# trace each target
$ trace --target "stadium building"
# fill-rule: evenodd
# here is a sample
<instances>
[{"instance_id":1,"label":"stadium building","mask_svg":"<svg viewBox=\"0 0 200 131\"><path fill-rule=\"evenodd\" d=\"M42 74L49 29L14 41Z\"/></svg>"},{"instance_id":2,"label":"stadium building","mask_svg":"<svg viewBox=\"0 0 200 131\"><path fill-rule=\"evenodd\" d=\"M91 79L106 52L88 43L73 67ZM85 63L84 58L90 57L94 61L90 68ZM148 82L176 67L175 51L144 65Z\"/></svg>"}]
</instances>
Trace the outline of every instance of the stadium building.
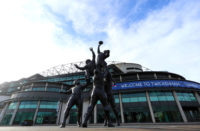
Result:
<instances>
[{"instance_id":1,"label":"stadium building","mask_svg":"<svg viewBox=\"0 0 200 131\"><path fill-rule=\"evenodd\" d=\"M110 62L108 67L116 83L113 87L113 92L116 104L119 114L122 123L160 123L179 122L181 123L196 122L200 121L200 83L187 80L182 76L177 74L164 71L150 71L138 64L117 62ZM85 84L85 77L83 72L75 68L73 63L71 64L61 65L47 70L39 74L34 75L28 78L24 78L17 81L2 83L0 86L0 125L28 125L26 124L35 125L57 125L61 123L63 116L66 103L70 95L64 93L73 86L73 80L80 79L81 84ZM94 124L99 123L103 123L104 119L104 113L100 102L98 102L88 123ZM92 86L90 86L84 90L83 115L86 111L89 104L91 90ZM76 106L73 106L70 112L70 115L67 120L67 124L76 124L76 118L77 114L76 110ZM116 118L111 110L111 118L114 123ZM81 62L77 63L80 67L85 63Z\"/></svg>"}]
</instances>

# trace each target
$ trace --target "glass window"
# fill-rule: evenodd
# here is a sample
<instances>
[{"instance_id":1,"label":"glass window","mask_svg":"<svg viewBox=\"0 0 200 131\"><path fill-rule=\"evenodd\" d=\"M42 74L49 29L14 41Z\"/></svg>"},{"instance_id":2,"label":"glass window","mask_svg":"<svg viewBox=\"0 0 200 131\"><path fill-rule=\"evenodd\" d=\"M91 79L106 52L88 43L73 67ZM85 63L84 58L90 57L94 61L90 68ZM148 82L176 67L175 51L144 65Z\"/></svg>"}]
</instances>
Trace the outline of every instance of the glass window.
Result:
<instances>
[{"instance_id":1,"label":"glass window","mask_svg":"<svg viewBox=\"0 0 200 131\"><path fill-rule=\"evenodd\" d=\"M186 116L188 121L191 122L199 122L200 120L200 112L198 108L199 107L183 107L183 110Z\"/></svg>"},{"instance_id":2,"label":"glass window","mask_svg":"<svg viewBox=\"0 0 200 131\"><path fill-rule=\"evenodd\" d=\"M15 117L13 124L16 125L21 125L25 122L24 121L30 120L28 121L33 121L33 116L34 118L35 111L26 111L20 112L18 111Z\"/></svg>"},{"instance_id":3,"label":"glass window","mask_svg":"<svg viewBox=\"0 0 200 131\"><path fill-rule=\"evenodd\" d=\"M127 103L123 103L123 107L124 111L123 114L124 112L124 117L125 123L141 122L151 122L151 118L148 106L147 104L140 106L142 105L135 105L132 103L133 104Z\"/></svg>"},{"instance_id":4,"label":"glass window","mask_svg":"<svg viewBox=\"0 0 200 131\"><path fill-rule=\"evenodd\" d=\"M65 82L62 83L69 85L73 85L73 81L69 81Z\"/></svg>"},{"instance_id":5,"label":"glass window","mask_svg":"<svg viewBox=\"0 0 200 131\"><path fill-rule=\"evenodd\" d=\"M72 109L76 109L76 105L72 106L71 110Z\"/></svg>"},{"instance_id":6,"label":"glass window","mask_svg":"<svg viewBox=\"0 0 200 131\"><path fill-rule=\"evenodd\" d=\"M179 92L175 93L177 94L179 101L197 101L193 93L188 93Z\"/></svg>"},{"instance_id":7,"label":"glass window","mask_svg":"<svg viewBox=\"0 0 200 131\"><path fill-rule=\"evenodd\" d=\"M182 118L177 107L175 106L177 105L165 105L161 103L160 105L153 105L152 103L153 112L154 110L154 115L156 122L181 122L182 120Z\"/></svg>"},{"instance_id":8,"label":"glass window","mask_svg":"<svg viewBox=\"0 0 200 131\"><path fill-rule=\"evenodd\" d=\"M75 111L71 111L69 115L70 119L69 117L69 123L72 124L76 124L77 122L77 112Z\"/></svg>"},{"instance_id":9,"label":"glass window","mask_svg":"<svg viewBox=\"0 0 200 131\"><path fill-rule=\"evenodd\" d=\"M43 87L36 87L32 88L32 91L45 91L45 88Z\"/></svg>"},{"instance_id":10,"label":"glass window","mask_svg":"<svg viewBox=\"0 0 200 131\"><path fill-rule=\"evenodd\" d=\"M9 112L7 111L4 116L1 122L1 125L9 125L13 112Z\"/></svg>"},{"instance_id":11,"label":"glass window","mask_svg":"<svg viewBox=\"0 0 200 131\"><path fill-rule=\"evenodd\" d=\"M14 102L10 103L10 104L8 108L9 109L16 109L17 103L19 102Z\"/></svg>"},{"instance_id":12,"label":"glass window","mask_svg":"<svg viewBox=\"0 0 200 131\"><path fill-rule=\"evenodd\" d=\"M38 101L22 101L20 104L19 109L33 109L37 108Z\"/></svg>"},{"instance_id":13,"label":"glass window","mask_svg":"<svg viewBox=\"0 0 200 131\"><path fill-rule=\"evenodd\" d=\"M136 102L146 102L147 100L146 101L146 97L145 93L134 93L130 94L122 94L122 101L123 103Z\"/></svg>"},{"instance_id":14,"label":"glass window","mask_svg":"<svg viewBox=\"0 0 200 131\"><path fill-rule=\"evenodd\" d=\"M41 101L40 104L40 108L43 109L57 109L58 107L58 102L53 102L45 101Z\"/></svg>"},{"instance_id":15,"label":"glass window","mask_svg":"<svg viewBox=\"0 0 200 131\"><path fill-rule=\"evenodd\" d=\"M27 88L25 89L23 90L25 91L31 91L31 88Z\"/></svg>"},{"instance_id":16,"label":"glass window","mask_svg":"<svg viewBox=\"0 0 200 131\"><path fill-rule=\"evenodd\" d=\"M14 88L8 88L8 92L10 93L18 90L15 86Z\"/></svg>"},{"instance_id":17,"label":"glass window","mask_svg":"<svg viewBox=\"0 0 200 131\"><path fill-rule=\"evenodd\" d=\"M119 103L119 95L117 94L114 95L115 103Z\"/></svg>"},{"instance_id":18,"label":"glass window","mask_svg":"<svg viewBox=\"0 0 200 131\"><path fill-rule=\"evenodd\" d=\"M47 91L54 92L59 92L60 90L60 88L47 88Z\"/></svg>"},{"instance_id":19,"label":"glass window","mask_svg":"<svg viewBox=\"0 0 200 131\"><path fill-rule=\"evenodd\" d=\"M86 84L86 81L84 80L80 80L80 84Z\"/></svg>"},{"instance_id":20,"label":"glass window","mask_svg":"<svg viewBox=\"0 0 200 131\"><path fill-rule=\"evenodd\" d=\"M156 91L158 92L153 91L155 92L149 92L150 100L153 101L174 101L174 98L172 92L164 92Z\"/></svg>"},{"instance_id":21,"label":"glass window","mask_svg":"<svg viewBox=\"0 0 200 131\"><path fill-rule=\"evenodd\" d=\"M18 102L13 102L11 103L10 103L3 118L1 122L1 125L9 125L11 118L15 109L16 109L17 105Z\"/></svg>"},{"instance_id":22,"label":"glass window","mask_svg":"<svg viewBox=\"0 0 200 131\"><path fill-rule=\"evenodd\" d=\"M57 116L57 112L40 112L42 111L38 112L36 120L36 124L55 124L56 122Z\"/></svg>"}]
</instances>

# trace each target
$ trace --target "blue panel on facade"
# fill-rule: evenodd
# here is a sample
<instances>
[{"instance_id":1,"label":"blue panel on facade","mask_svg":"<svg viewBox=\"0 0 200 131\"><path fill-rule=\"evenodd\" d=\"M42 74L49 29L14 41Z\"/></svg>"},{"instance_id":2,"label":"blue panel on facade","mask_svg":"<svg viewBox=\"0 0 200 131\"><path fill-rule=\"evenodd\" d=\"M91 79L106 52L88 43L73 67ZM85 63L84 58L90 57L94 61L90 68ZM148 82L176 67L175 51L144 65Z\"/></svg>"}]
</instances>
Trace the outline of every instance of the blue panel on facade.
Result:
<instances>
[{"instance_id":1,"label":"blue panel on facade","mask_svg":"<svg viewBox=\"0 0 200 131\"><path fill-rule=\"evenodd\" d=\"M162 87L176 87L193 88L200 89L200 84L194 82L186 81L170 80L152 80L148 81L139 81L131 82L115 83L117 84L112 86L114 87L111 89L116 90L128 89L137 88L145 88Z\"/></svg>"}]
</instances>

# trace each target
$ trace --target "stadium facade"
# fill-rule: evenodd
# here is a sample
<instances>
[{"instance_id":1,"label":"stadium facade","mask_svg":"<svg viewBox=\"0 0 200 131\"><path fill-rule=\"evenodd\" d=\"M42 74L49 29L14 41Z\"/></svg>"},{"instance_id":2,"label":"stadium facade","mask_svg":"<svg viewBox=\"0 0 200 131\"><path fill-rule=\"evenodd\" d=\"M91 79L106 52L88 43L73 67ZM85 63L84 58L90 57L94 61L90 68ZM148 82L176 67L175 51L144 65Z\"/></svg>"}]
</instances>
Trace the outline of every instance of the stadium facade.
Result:
<instances>
[{"instance_id":1,"label":"stadium facade","mask_svg":"<svg viewBox=\"0 0 200 131\"><path fill-rule=\"evenodd\" d=\"M112 74L113 78L117 83L113 86L113 92L116 104L120 117L122 123L159 123L180 122L184 123L200 121L200 83L187 80L182 76L177 74L164 71L155 71L145 70L140 64L115 62L109 64L109 70ZM74 63L70 64L62 65L50 69L40 74L33 75L33 76L16 81L4 83L0 85L0 108L1 112L0 117L0 125L22 125L28 122L34 125L46 125L48 124L53 125L60 124L63 118L64 111L69 95L64 93L73 86L73 81L79 78L81 84L85 84L85 77L83 72L74 68ZM88 123L103 123L104 119L104 113L100 102L98 102ZM84 95L83 114L85 113L89 104L90 95L92 86L90 86L84 90L83 97ZM75 106L73 106L70 112L70 115L67 120L67 124L75 124L77 115ZM111 118L114 123L115 121L115 116L111 110ZM84 64L81 61L79 65Z\"/></svg>"}]
</instances>

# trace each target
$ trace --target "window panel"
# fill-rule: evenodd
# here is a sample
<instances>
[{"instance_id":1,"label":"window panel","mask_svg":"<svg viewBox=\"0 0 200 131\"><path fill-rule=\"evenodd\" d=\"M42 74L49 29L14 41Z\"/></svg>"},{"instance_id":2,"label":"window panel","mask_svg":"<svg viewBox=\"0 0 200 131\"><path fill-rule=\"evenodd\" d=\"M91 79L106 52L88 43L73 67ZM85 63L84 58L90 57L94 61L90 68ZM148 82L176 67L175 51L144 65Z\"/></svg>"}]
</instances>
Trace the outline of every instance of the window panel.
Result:
<instances>
[{"instance_id":1,"label":"window panel","mask_svg":"<svg viewBox=\"0 0 200 131\"><path fill-rule=\"evenodd\" d=\"M40 104L40 108L43 109L57 109L58 107L58 102L51 102L45 101L41 101Z\"/></svg>"},{"instance_id":2,"label":"window panel","mask_svg":"<svg viewBox=\"0 0 200 131\"><path fill-rule=\"evenodd\" d=\"M130 94L122 94L122 102L126 103L133 102L146 102L147 100L146 101L146 97L145 93L134 93Z\"/></svg>"},{"instance_id":3,"label":"window panel","mask_svg":"<svg viewBox=\"0 0 200 131\"><path fill-rule=\"evenodd\" d=\"M149 92L150 100L151 101L174 101L174 96L173 98L172 92L163 92L157 91L159 92Z\"/></svg>"},{"instance_id":4,"label":"window panel","mask_svg":"<svg viewBox=\"0 0 200 131\"><path fill-rule=\"evenodd\" d=\"M22 101L20 104L19 109L29 109L34 108L32 109L37 108L37 103L39 102L35 101Z\"/></svg>"},{"instance_id":5,"label":"window panel","mask_svg":"<svg viewBox=\"0 0 200 131\"><path fill-rule=\"evenodd\" d=\"M179 92L175 93L177 94L179 101L197 101L193 93L186 93Z\"/></svg>"},{"instance_id":6,"label":"window panel","mask_svg":"<svg viewBox=\"0 0 200 131\"><path fill-rule=\"evenodd\" d=\"M10 103L10 104L8 108L9 109L16 109L17 103L19 102L14 102Z\"/></svg>"}]
</instances>

